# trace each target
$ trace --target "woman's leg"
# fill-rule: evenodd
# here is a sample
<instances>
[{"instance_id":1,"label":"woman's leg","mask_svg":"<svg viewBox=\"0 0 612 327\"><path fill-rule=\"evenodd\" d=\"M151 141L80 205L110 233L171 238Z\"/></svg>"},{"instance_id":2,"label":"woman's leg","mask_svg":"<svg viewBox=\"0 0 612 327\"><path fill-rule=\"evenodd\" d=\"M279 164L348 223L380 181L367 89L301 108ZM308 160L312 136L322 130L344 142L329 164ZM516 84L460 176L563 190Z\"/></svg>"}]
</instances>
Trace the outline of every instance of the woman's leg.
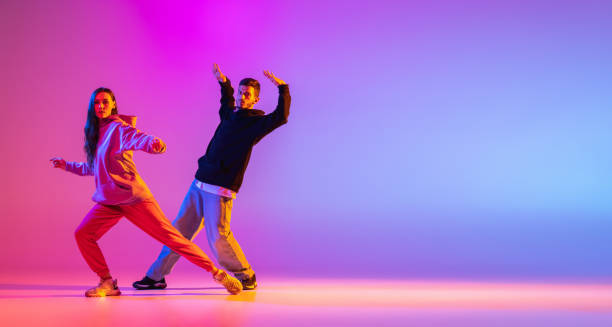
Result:
<instances>
[{"instance_id":1,"label":"woman's leg","mask_svg":"<svg viewBox=\"0 0 612 327\"><path fill-rule=\"evenodd\" d=\"M178 214L172 225L187 239L192 240L198 233L202 227L203 207L203 200L193 182L183 201ZM173 251L169 247L164 246L156 261L150 267L146 274L146 276L156 281L160 280L170 273L180 257L180 255Z\"/></svg>"},{"instance_id":2,"label":"woman's leg","mask_svg":"<svg viewBox=\"0 0 612 327\"><path fill-rule=\"evenodd\" d=\"M216 272L216 268L213 263L205 253L196 245L187 239L171 225L170 221L166 218L155 199L151 198L135 204L129 205L122 205L121 209L126 218L152 237L168 247L168 248L184 257L188 260L209 272Z\"/></svg>"},{"instance_id":3,"label":"woman's leg","mask_svg":"<svg viewBox=\"0 0 612 327\"><path fill-rule=\"evenodd\" d=\"M110 273L106 262L97 242L105 233L121 219L122 215L120 208L116 206L108 206L96 204L89 212L75 231L75 237L80 251L83 257L91 269L102 279L110 278Z\"/></svg>"}]
</instances>

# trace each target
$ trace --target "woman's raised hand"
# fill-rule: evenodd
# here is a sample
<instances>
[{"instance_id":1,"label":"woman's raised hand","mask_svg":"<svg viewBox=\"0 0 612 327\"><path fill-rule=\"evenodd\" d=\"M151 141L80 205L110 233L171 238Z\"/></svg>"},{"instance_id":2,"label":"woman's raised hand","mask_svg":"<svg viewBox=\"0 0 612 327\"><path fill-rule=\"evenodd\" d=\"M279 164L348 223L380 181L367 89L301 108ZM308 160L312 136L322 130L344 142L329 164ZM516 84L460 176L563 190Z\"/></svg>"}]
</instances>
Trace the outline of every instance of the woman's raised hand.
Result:
<instances>
[{"instance_id":1,"label":"woman's raised hand","mask_svg":"<svg viewBox=\"0 0 612 327\"><path fill-rule=\"evenodd\" d=\"M164 147L164 143L159 138L155 138L152 143L151 146L152 146L152 150L156 153L159 153L163 151Z\"/></svg>"}]
</instances>

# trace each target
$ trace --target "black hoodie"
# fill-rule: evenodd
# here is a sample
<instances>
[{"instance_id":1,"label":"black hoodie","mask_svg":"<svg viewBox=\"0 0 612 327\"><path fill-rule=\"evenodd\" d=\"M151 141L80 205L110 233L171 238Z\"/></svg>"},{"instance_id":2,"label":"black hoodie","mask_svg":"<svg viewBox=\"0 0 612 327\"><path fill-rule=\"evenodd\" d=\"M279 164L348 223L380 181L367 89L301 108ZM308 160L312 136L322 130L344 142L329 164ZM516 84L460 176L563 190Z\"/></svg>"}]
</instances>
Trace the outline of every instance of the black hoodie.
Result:
<instances>
[{"instance_id":1,"label":"black hoodie","mask_svg":"<svg viewBox=\"0 0 612 327\"><path fill-rule=\"evenodd\" d=\"M278 127L286 123L288 118L291 99L289 92L288 85L278 85L279 92L278 105L272 113L265 115L263 111L255 109L240 109L235 111L235 100L233 96L234 91L229 80L227 78L225 83L221 83L221 106L219 112L221 120L207 148L205 155L198 159L198 169L194 177L199 181L222 187L238 192L243 180L244 174L249 161L253 146L259 142L263 137Z\"/></svg>"}]
</instances>

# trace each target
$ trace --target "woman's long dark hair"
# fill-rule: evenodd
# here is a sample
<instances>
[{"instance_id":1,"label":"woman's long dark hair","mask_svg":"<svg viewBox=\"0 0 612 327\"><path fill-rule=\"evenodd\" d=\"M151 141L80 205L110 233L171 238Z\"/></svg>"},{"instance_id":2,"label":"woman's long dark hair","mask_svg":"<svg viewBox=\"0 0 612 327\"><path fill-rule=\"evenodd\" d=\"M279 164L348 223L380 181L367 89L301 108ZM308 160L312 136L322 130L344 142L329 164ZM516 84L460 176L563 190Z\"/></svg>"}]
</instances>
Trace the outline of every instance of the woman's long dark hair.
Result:
<instances>
[{"instance_id":1,"label":"woman's long dark hair","mask_svg":"<svg viewBox=\"0 0 612 327\"><path fill-rule=\"evenodd\" d=\"M118 113L117 108L115 97L113 92L109 88L100 87L95 90L92 94L90 99L89 106L87 113L87 118L86 123L84 128L85 138L85 142L84 149L87 155L87 161L90 166L92 166L95 158L97 148L97 144L99 139L99 118L96 116L94 102L96 97L98 93L104 92L109 94L115 103L115 107L110 114L114 115Z\"/></svg>"}]
</instances>

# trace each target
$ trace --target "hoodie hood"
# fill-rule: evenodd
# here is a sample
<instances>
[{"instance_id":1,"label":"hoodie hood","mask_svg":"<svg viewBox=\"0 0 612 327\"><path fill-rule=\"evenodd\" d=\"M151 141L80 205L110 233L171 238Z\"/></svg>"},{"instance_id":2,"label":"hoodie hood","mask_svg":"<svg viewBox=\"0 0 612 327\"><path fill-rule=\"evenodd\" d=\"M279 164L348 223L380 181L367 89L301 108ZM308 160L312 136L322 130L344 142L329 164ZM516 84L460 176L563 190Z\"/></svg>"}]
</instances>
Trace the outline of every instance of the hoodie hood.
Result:
<instances>
[{"instance_id":1,"label":"hoodie hood","mask_svg":"<svg viewBox=\"0 0 612 327\"><path fill-rule=\"evenodd\" d=\"M102 120L102 124L106 124L110 122L114 121L127 124L132 127L136 127L136 123L137 117L135 116L123 115L115 114L117 115L112 115L107 118L103 119Z\"/></svg>"}]
</instances>

